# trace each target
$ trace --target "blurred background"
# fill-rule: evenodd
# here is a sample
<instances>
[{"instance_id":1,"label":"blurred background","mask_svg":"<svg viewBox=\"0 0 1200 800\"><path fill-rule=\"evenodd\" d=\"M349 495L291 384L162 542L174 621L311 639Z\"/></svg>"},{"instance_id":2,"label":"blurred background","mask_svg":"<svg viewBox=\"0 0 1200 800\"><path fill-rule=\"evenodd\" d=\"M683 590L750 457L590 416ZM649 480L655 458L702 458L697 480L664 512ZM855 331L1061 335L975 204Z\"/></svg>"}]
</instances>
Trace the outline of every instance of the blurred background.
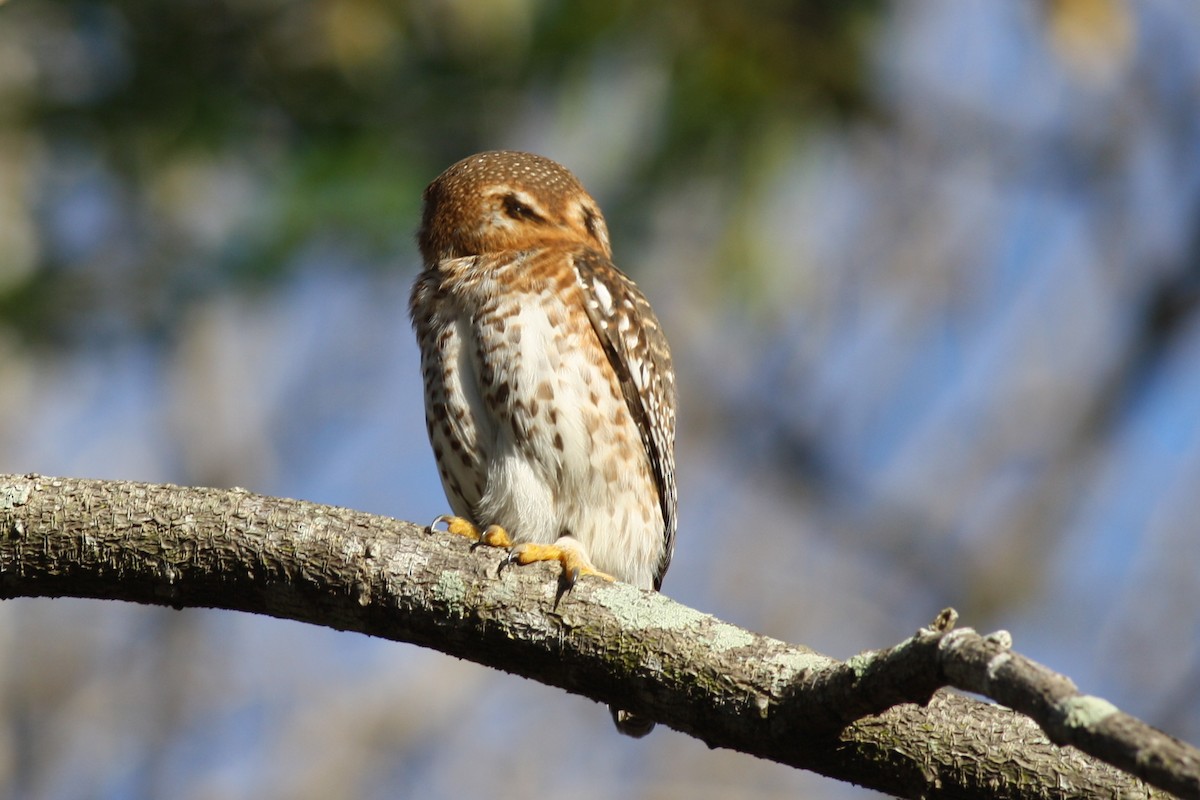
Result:
<instances>
[{"instance_id":1,"label":"blurred background","mask_svg":"<svg viewBox=\"0 0 1200 800\"><path fill-rule=\"evenodd\" d=\"M421 188L448 164L479 149L524 148L556 158L578 174L606 210L618 262L650 296L673 344L680 385L681 533L665 593L723 619L839 657L897 642L953 604L967 626L1011 629L1017 648L1174 735L1200 741L1200 6L1189 0L761 0L757 2L258 0L147 2L0 1L0 471L245 488L426 522L447 509L426 440L416 350L406 313ZM0 603L0 795L16 798L380 798L411 797L854 798L875 794L702 744L663 727L639 743L615 735L606 710L578 697L410 646L248 615L67 600Z\"/></svg>"}]
</instances>

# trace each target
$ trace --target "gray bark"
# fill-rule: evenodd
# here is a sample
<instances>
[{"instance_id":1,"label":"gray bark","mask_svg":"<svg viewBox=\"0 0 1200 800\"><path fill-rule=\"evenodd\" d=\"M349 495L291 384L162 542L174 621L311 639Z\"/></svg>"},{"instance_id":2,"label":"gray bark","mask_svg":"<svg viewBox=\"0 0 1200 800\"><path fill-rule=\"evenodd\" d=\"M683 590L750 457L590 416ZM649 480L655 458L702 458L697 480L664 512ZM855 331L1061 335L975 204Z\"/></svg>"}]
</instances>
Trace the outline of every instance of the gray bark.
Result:
<instances>
[{"instance_id":1,"label":"gray bark","mask_svg":"<svg viewBox=\"0 0 1200 800\"><path fill-rule=\"evenodd\" d=\"M728 624L657 594L585 578L565 593L551 564L500 570L504 554L408 523L340 508L228 490L33 476L0 476L0 598L70 596L253 612L422 645L643 714L716 747L730 748L904 797L1007 798L1164 797L1165 791L1200 799L1200 752L1077 690L1069 680L1011 651L1006 633L983 636L954 626L949 613L895 647L841 661ZM1023 713L944 691L954 686L993 698Z\"/></svg>"}]
</instances>

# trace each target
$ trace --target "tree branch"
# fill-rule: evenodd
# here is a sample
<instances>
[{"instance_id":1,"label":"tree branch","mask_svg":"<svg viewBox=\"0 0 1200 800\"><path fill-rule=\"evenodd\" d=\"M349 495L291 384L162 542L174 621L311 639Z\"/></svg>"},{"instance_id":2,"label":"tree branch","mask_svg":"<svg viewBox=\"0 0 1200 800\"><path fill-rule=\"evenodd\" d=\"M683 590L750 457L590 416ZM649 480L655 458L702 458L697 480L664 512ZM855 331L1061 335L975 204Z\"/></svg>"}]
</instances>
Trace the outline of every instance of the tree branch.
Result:
<instances>
[{"instance_id":1,"label":"tree branch","mask_svg":"<svg viewBox=\"0 0 1200 800\"><path fill-rule=\"evenodd\" d=\"M625 585L583 581L562 597L549 565L499 571L502 554L447 534L429 534L413 524L344 509L229 490L29 476L0 476L0 596L72 596L230 609L265 614L427 646L643 714L716 747L730 748L905 797L1072 798L1165 796L1123 772L1062 744L1070 744L1181 797L1200 798L1200 752L1077 690L1070 681L1011 651L1006 633L983 637L944 618L897 646L839 662L804 648L749 632L654 594ZM937 690L946 685L984 694L1023 713Z\"/></svg>"}]
</instances>

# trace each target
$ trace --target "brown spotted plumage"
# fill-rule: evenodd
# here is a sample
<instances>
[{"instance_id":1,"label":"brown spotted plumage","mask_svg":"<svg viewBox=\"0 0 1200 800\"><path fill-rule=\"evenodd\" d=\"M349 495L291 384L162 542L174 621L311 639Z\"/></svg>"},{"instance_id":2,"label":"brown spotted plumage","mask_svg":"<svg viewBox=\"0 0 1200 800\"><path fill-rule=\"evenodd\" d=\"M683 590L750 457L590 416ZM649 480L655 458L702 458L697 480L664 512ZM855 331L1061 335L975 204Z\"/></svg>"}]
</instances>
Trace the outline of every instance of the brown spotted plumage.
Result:
<instances>
[{"instance_id":1,"label":"brown spotted plumage","mask_svg":"<svg viewBox=\"0 0 1200 800\"><path fill-rule=\"evenodd\" d=\"M453 165L427 187L419 243L425 266L413 289L410 310L421 349L428 431L444 487L455 516L441 518L451 531L511 549L514 562L558 560L568 583L587 573L657 590L671 560L677 523L674 467L675 387L668 345L654 313L636 285L613 265L606 226L596 203L569 171L549 159L526 153L500 151L477 154ZM654 723L613 709L619 730L644 736Z\"/></svg>"}]
</instances>

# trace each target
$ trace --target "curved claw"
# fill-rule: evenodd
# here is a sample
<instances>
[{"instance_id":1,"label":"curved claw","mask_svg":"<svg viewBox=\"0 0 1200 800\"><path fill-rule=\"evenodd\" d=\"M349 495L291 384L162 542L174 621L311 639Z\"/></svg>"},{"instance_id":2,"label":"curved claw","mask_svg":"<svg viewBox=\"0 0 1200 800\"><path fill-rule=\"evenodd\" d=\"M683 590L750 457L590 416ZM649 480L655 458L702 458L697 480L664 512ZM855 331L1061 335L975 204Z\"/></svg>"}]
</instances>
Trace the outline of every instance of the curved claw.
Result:
<instances>
[{"instance_id":1,"label":"curved claw","mask_svg":"<svg viewBox=\"0 0 1200 800\"><path fill-rule=\"evenodd\" d=\"M447 533L463 536L474 541L479 541L481 537L477 527L467 519L458 516L443 514L434 519L430 524L428 528L429 533L437 532L437 526L441 523L445 523Z\"/></svg>"},{"instance_id":2,"label":"curved claw","mask_svg":"<svg viewBox=\"0 0 1200 800\"><path fill-rule=\"evenodd\" d=\"M435 518L426 528L427 533L431 534L438 532L437 526L441 523L445 523L447 526L447 533L449 529L449 525L453 518L451 515L442 514Z\"/></svg>"},{"instance_id":3,"label":"curved claw","mask_svg":"<svg viewBox=\"0 0 1200 800\"><path fill-rule=\"evenodd\" d=\"M501 560L498 565L497 570L497 577L504 572L505 568L514 564L519 564L519 558L514 549L510 549Z\"/></svg>"}]
</instances>

